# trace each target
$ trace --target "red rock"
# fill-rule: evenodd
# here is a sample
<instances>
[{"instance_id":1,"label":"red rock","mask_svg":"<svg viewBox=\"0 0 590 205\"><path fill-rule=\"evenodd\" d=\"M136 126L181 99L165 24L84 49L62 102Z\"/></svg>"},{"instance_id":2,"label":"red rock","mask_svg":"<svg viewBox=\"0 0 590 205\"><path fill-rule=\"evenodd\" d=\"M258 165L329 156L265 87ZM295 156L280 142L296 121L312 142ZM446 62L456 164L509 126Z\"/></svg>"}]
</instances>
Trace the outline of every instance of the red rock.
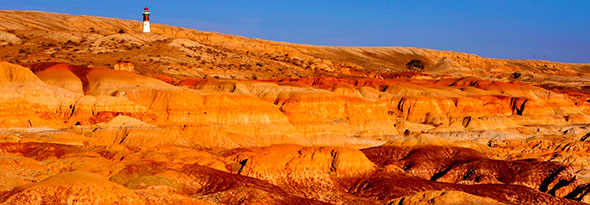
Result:
<instances>
[{"instance_id":1,"label":"red rock","mask_svg":"<svg viewBox=\"0 0 590 205\"><path fill-rule=\"evenodd\" d=\"M95 174L84 172L67 172L49 178L43 181L24 186L3 194L0 197L5 203L11 204L34 203L58 203L62 204L69 203L109 203L132 204L143 204L143 201L134 192L119 185L109 181L102 176Z\"/></svg>"}]
</instances>

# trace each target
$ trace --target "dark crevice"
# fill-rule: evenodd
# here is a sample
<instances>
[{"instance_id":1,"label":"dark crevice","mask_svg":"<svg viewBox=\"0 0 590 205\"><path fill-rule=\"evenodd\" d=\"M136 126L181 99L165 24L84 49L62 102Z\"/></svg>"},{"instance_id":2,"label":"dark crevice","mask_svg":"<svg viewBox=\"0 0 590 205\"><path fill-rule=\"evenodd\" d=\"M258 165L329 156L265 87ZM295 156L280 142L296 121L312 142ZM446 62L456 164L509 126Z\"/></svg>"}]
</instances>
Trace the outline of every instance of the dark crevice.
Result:
<instances>
[{"instance_id":1,"label":"dark crevice","mask_svg":"<svg viewBox=\"0 0 590 205\"><path fill-rule=\"evenodd\" d=\"M578 187L564 197L565 198L580 201L590 192L590 184L586 184L582 186L580 186Z\"/></svg>"},{"instance_id":2,"label":"dark crevice","mask_svg":"<svg viewBox=\"0 0 590 205\"><path fill-rule=\"evenodd\" d=\"M332 161L331 159L330 170L332 171L336 171L337 169L335 162L336 162L336 158L338 153L334 150L332 150L331 153Z\"/></svg>"},{"instance_id":3,"label":"dark crevice","mask_svg":"<svg viewBox=\"0 0 590 205\"><path fill-rule=\"evenodd\" d=\"M468 125L469 125L472 118L469 116L467 117L465 117L462 122L462 124L464 127L468 127Z\"/></svg>"},{"instance_id":4,"label":"dark crevice","mask_svg":"<svg viewBox=\"0 0 590 205\"><path fill-rule=\"evenodd\" d=\"M405 203L403 203L405 199L406 198L402 197L399 202L398 205L402 205Z\"/></svg>"},{"instance_id":5,"label":"dark crevice","mask_svg":"<svg viewBox=\"0 0 590 205\"><path fill-rule=\"evenodd\" d=\"M126 138L127 138L129 134L127 130L126 131L125 129L124 134L122 138L119 143L120 144L122 144Z\"/></svg>"},{"instance_id":6,"label":"dark crevice","mask_svg":"<svg viewBox=\"0 0 590 205\"><path fill-rule=\"evenodd\" d=\"M547 193L553 196L555 196L557 190L561 188L569 185L573 180L565 180L561 179L563 180L559 180L559 182Z\"/></svg>"},{"instance_id":7,"label":"dark crevice","mask_svg":"<svg viewBox=\"0 0 590 205\"><path fill-rule=\"evenodd\" d=\"M556 178L564 169L565 171L565 167L561 167L552 173L546 178L544 179L539 188L539 191L543 192L547 192L549 187L548 187Z\"/></svg>"},{"instance_id":8,"label":"dark crevice","mask_svg":"<svg viewBox=\"0 0 590 205\"><path fill-rule=\"evenodd\" d=\"M76 107L76 105L70 105L71 111L70 116L69 114L68 119L71 118L74 114Z\"/></svg>"},{"instance_id":9,"label":"dark crevice","mask_svg":"<svg viewBox=\"0 0 590 205\"><path fill-rule=\"evenodd\" d=\"M511 98L511 99L510 103L513 114L519 115L523 115L522 114L525 108L525 105L528 101L528 99L524 99L520 105L519 104L519 98Z\"/></svg>"},{"instance_id":10,"label":"dark crevice","mask_svg":"<svg viewBox=\"0 0 590 205\"><path fill-rule=\"evenodd\" d=\"M430 179L431 181L435 181L448 173L454 166L455 165L452 165L443 170L434 174Z\"/></svg>"},{"instance_id":11,"label":"dark crevice","mask_svg":"<svg viewBox=\"0 0 590 205\"><path fill-rule=\"evenodd\" d=\"M405 99L403 98L402 97L398 103L397 109L402 112L403 112L404 103Z\"/></svg>"},{"instance_id":12,"label":"dark crevice","mask_svg":"<svg viewBox=\"0 0 590 205\"><path fill-rule=\"evenodd\" d=\"M240 166L241 165L239 170L238 170L237 174L241 174L242 171L248 160L249 159L245 159L239 162Z\"/></svg>"}]
</instances>

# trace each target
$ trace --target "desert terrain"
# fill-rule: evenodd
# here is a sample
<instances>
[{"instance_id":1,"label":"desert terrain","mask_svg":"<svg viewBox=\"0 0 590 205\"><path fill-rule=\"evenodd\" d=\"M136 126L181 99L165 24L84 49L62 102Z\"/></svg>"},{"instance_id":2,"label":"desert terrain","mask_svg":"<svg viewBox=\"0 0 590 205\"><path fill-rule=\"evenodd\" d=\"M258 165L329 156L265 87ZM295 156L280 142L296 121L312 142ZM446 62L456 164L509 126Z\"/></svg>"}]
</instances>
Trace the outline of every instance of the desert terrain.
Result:
<instances>
[{"instance_id":1,"label":"desert terrain","mask_svg":"<svg viewBox=\"0 0 590 205\"><path fill-rule=\"evenodd\" d=\"M151 33L141 33L141 21L29 11L0 11L0 203L7 204L364 204L590 204L590 64L573 64L536 60L492 59L464 53L405 47L342 47L305 45L262 40L152 23Z\"/></svg>"}]
</instances>

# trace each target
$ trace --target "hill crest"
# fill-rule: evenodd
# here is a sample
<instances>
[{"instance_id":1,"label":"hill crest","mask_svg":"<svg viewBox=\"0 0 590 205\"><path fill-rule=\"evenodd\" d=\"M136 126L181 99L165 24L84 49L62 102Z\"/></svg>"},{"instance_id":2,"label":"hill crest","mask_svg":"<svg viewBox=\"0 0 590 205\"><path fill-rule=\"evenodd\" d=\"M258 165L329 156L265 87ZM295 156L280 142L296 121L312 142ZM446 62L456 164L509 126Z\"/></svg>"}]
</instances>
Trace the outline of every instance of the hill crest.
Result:
<instances>
[{"instance_id":1,"label":"hill crest","mask_svg":"<svg viewBox=\"0 0 590 205\"><path fill-rule=\"evenodd\" d=\"M452 74L487 75L491 73L521 72L530 73L569 75L582 75L590 70L590 64L572 64L535 60L515 60L486 58L471 54L449 51L404 47L359 47L319 46L279 42L196 30L160 24L152 24L152 34L141 33L141 25L139 21L110 18L52 13L36 11L12 11L2 10L0 14L0 46L0 52L4 53L3 60L19 64L26 64L42 62L57 62L101 68L114 68L119 61L133 62L135 71L147 75L166 75L176 79L195 78L271 79L323 76L379 77L382 73L401 72L433 72L439 74ZM412 60L418 60L424 63L424 68L414 67L406 65Z\"/></svg>"}]
</instances>

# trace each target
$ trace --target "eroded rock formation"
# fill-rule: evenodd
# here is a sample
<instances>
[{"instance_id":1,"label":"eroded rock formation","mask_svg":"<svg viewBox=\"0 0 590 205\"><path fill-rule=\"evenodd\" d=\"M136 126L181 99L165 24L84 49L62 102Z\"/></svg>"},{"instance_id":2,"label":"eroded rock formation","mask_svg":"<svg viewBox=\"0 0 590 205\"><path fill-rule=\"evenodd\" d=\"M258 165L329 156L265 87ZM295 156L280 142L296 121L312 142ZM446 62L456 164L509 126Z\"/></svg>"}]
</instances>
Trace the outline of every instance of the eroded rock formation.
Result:
<instances>
[{"instance_id":1,"label":"eroded rock formation","mask_svg":"<svg viewBox=\"0 0 590 205\"><path fill-rule=\"evenodd\" d=\"M368 48L322 47L273 42L154 24L151 35L134 32L138 22L124 20L32 12L0 11L0 112L0 200L7 204L50 203L193 204L230 204L253 203L291 204L411 204L422 203L521 204L572 204L590 202L590 151L590 65L539 61L489 59L469 54L413 48ZM413 60L421 60L425 68L405 66ZM45 24L35 23L49 19Z\"/></svg>"}]
</instances>

